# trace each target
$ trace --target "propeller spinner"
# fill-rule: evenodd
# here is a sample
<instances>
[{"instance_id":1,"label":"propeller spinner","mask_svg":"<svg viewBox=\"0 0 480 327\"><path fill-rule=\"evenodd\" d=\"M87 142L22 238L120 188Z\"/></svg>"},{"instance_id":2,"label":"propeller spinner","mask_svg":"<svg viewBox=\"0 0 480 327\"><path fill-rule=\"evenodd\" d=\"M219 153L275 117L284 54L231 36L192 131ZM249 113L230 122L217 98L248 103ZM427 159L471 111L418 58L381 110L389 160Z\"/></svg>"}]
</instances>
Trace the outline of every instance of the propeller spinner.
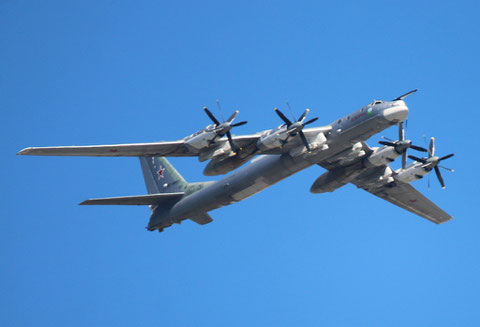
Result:
<instances>
[{"instance_id":1,"label":"propeller spinner","mask_svg":"<svg viewBox=\"0 0 480 327\"><path fill-rule=\"evenodd\" d=\"M439 168L441 168L453 172L453 169L438 165L440 162L454 156L454 154L452 153L442 157L435 156L435 142L433 136L430 141L428 152L428 158L421 158L409 155L408 157L413 160L420 162L426 165L425 168L429 170L434 169L438 180L443 188L445 188L445 183Z\"/></svg>"},{"instance_id":2,"label":"propeller spinner","mask_svg":"<svg viewBox=\"0 0 480 327\"><path fill-rule=\"evenodd\" d=\"M214 131L217 136L221 137L227 134L227 138L232 150L236 153L239 149L234 143L230 131L233 127L237 127L243 125L247 123L247 121L242 121L237 123L233 123L234 120L239 112L237 109L227 120L220 123L208 108L204 107L205 112L215 125ZM221 111L220 105L217 99L217 103Z\"/></svg>"},{"instance_id":3,"label":"propeller spinner","mask_svg":"<svg viewBox=\"0 0 480 327\"><path fill-rule=\"evenodd\" d=\"M277 108L274 109L277 114L285 123L287 127L287 132L289 136L294 136L298 133L300 137L308 152L312 151L311 150L309 144L302 130L305 126L314 122L319 119L318 117L311 119L304 123L307 114L309 113L310 109L306 109L302 115L301 115L297 121L296 119L293 123Z\"/></svg>"},{"instance_id":4,"label":"propeller spinner","mask_svg":"<svg viewBox=\"0 0 480 327\"><path fill-rule=\"evenodd\" d=\"M384 137L386 139L390 141L379 141L378 143L383 145L390 146L394 147L396 152L402 155L402 169L405 169L406 165L407 155L407 149L410 148L418 151L427 152L428 150L422 147L412 144L411 140L406 140L405 135L405 129L402 121L399 125L398 123L399 131L398 141L391 140ZM412 93L412 91L408 93Z\"/></svg>"}]
</instances>

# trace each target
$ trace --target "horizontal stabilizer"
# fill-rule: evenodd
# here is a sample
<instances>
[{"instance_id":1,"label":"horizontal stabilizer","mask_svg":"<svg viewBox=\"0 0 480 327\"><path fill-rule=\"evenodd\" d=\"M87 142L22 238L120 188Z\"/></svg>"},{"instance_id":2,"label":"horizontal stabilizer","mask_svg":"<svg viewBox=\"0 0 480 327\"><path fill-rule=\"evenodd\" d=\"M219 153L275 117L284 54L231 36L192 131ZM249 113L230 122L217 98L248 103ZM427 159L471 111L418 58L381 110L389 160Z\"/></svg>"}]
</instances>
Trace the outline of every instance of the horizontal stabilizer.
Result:
<instances>
[{"instance_id":1,"label":"horizontal stabilizer","mask_svg":"<svg viewBox=\"0 0 480 327\"><path fill-rule=\"evenodd\" d=\"M81 205L160 205L169 203L176 202L182 198L185 192L177 192L175 193L165 193L145 195L135 196L116 197L106 198L89 199L79 204Z\"/></svg>"},{"instance_id":2,"label":"horizontal stabilizer","mask_svg":"<svg viewBox=\"0 0 480 327\"><path fill-rule=\"evenodd\" d=\"M195 217L190 218L190 219L198 224L203 225L207 224L213 221L213 220L209 214L208 213L205 213L198 215Z\"/></svg>"}]
</instances>

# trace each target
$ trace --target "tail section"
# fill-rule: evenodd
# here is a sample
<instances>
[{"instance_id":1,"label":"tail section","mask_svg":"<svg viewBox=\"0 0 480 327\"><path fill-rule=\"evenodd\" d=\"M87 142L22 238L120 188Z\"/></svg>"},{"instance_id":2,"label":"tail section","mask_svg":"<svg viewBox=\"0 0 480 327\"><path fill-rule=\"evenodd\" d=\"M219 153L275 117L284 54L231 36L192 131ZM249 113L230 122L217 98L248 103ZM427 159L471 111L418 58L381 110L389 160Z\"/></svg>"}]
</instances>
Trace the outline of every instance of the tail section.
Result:
<instances>
[{"instance_id":1,"label":"tail section","mask_svg":"<svg viewBox=\"0 0 480 327\"><path fill-rule=\"evenodd\" d=\"M150 219L147 229L152 231L157 230L161 231L165 228L170 226L174 223L180 223L182 220L173 220L170 216L170 209L183 197L198 191L212 183L213 182L187 183L183 177L178 172L164 157L139 157L141 166L145 181L148 193L162 198L165 202L156 204L151 206L152 213ZM206 213L202 212L194 217L186 217L199 224L206 224L214 220ZM167 196L170 198L168 199L162 195L173 194ZM181 195L175 197L174 194Z\"/></svg>"},{"instance_id":2,"label":"tail section","mask_svg":"<svg viewBox=\"0 0 480 327\"><path fill-rule=\"evenodd\" d=\"M142 195L119 197L89 199L79 204L84 205L149 205L152 212L150 218L147 229L151 231L156 230L162 231L163 229L188 218L197 223L203 225L212 221L211 217L205 212L194 212L193 216L185 217L175 217L171 216L171 209L180 201L185 197L202 189L213 182L187 183L174 167L170 164L168 160L162 157L139 157L140 162L143 173L148 195Z\"/></svg>"}]
</instances>

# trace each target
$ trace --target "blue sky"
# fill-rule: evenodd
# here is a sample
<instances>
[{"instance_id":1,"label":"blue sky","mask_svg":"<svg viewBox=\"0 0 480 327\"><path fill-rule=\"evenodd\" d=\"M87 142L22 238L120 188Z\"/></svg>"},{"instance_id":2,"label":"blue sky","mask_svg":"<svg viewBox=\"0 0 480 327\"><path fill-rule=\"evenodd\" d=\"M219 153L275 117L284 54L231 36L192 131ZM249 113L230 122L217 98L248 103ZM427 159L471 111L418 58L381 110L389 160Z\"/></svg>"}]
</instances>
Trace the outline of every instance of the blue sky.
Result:
<instances>
[{"instance_id":1,"label":"blue sky","mask_svg":"<svg viewBox=\"0 0 480 327\"><path fill-rule=\"evenodd\" d=\"M476 326L480 323L479 240L477 147L479 78L478 1L419 1L307 2L245 2L203 1L199 2L133 1L0 1L0 106L2 115L1 142L0 245L3 263L0 267L0 324L4 326L154 326L287 326L296 325L353 326ZM315 125L327 124L375 99L391 99L415 87L421 90L407 99L410 109L408 137L422 146L423 135L436 137L438 154L456 153L447 163L457 171L443 174L448 188L443 191L433 177L430 191L425 180L413 184L456 218L440 227L348 185L331 194L311 195L308 188L324 170L313 166L245 201L210 213L215 221L204 227L187 221L160 234L145 231L150 210L143 207L81 207L76 204L88 198L146 193L138 161L134 158L67 158L14 156L20 149L30 146L107 144L180 139L210 123L201 107L208 106L218 115L214 99L220 99L226 116L236 109L241 110L238 119L250 121L234 133L250 133L278 126L280 121L273 111L274 106L284 109L287 98L298 116L306 107L311 108L310 117L321 117ZM189 182L211 180L201 174L204 166L193 157L170 160ZM382 135L396 137L394 127ZM372 146L379 140L380 134L369 141Z\"/></svg>"}]
</instances>

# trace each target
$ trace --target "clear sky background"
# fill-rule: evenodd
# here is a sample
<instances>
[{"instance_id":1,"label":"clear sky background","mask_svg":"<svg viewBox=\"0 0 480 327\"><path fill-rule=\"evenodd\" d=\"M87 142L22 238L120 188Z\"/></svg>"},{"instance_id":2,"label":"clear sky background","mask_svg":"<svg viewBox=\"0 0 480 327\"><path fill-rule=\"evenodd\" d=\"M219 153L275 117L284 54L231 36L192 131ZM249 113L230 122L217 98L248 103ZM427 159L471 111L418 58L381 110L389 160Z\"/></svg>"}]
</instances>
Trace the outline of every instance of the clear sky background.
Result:
<instances>
[{"instance_id":1,"label":"clear sky background","mask_svg":"<svg viewBox=\"0 0 480 327\"><path fill-rule=\"evenodd\" d=\"M353 1L339 2L111 1L46 1L0 0L0 108L1 112L0 211L0 325L5 326L362 326L478 326L480 322L480 221L478 206L478 104L480 83L478 1ZM391 99L414 88L421 90L407 99L410 110L407 137L423 146L423 135L436 137L438 155L456 153L445 165L456 169L455 173L443 172L447 187L443 191L434 177L430 192L424 179L413 184L456 219L438 226L349 185L330 194L315 195L308 192L311 185L324 169L313 166L238 204L211 212L214 222L202 227L188 220L161 233L145 231L150 211L145 207L82 207L77 204L86 198L146 194L137 158L16 157L16 152L28 146L78 145L178 140L210 123L201 107L208 106L218 115L214 99L220 99L226 116L239 108L239 119L250 123L235 130L235 134L250 133L278 126L281 122L272 109L276 106L286 111L284 101L288 99L297 116L307 107L312 109L308 118L321 117L314 125L328 124L376 99ZM205 165L192 158L170 160L189 182L211 180L201 174ZM382 134L396 138L395 127ZM379 134L368 141L373 147L380 138Z\"/></svg>"}]
</instances>

